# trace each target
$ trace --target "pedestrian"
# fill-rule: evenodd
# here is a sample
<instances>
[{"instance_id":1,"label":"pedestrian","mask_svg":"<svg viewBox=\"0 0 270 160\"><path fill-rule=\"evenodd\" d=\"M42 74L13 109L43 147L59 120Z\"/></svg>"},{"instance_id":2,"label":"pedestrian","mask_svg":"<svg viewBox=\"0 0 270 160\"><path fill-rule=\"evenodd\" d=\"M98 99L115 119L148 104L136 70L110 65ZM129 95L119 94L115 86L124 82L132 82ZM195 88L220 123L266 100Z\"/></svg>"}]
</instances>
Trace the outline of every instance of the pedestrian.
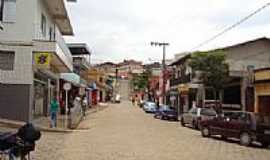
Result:
<instances>
[{"instance_id":1,"label":"pedestrian","mask_svg":"<svg viewBox=\"0 0 270 160\"><path fill-rule=\"evenodd\" d=\"M133 107L135 104L135 98L136 97L132 96L132 101Z\"/></svg>"},{"instance_id":2,"label":"pedestrian","mask_svg":"<svg viewBox=\"0 0 270 160\"><path fill-rule=\"evenodd\" d=\"M52 128L57 127L57 117L59 106L59 101L58 103L57 98L53 98L50 105L50 109L51 121L51 126Z\"/></svg>"}]
</instances>

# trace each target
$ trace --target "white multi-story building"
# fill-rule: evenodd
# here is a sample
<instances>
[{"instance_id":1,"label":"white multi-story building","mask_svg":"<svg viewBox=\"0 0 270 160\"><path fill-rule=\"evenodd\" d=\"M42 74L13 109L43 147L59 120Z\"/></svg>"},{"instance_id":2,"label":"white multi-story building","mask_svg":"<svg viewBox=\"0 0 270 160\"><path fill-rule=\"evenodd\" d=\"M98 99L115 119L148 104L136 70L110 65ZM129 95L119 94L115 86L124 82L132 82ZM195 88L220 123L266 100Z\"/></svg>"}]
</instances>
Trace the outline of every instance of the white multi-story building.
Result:
<instances>
[{"instance_id":1,"label":"white multi-story building","mask_svg":"<svg viewBox=\"0 0 270 160\"><path fill-rule=\"evenodd\" d=\"M72 72L73 68L72 63L72 56L62 36L73 36L73 31L66 8L66 0L1 0L1 7L0 18L2 29L0 32L0 118L4 118L25 121L30 121L36 116L47 115L50 100L54 97L57 97L59 92L59 83L60 73Z\"/></svg>"}]
</instances>

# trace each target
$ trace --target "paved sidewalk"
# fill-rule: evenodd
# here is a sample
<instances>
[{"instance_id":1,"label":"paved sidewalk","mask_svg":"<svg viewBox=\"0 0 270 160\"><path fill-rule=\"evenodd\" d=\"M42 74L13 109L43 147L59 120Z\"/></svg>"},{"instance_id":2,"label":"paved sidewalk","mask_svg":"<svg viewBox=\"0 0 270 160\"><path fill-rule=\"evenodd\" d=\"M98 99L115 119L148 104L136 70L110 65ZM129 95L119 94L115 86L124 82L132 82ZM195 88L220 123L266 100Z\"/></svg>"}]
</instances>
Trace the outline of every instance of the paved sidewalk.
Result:
<instances>
[{"instance_id":1,"label":"paved sidewalk","mask_svg":"<svg viewBox=\"0 0 270 160\"><path fill-rule=\"evenodd\" d=\"M38 127L41 131L54 132L61 132L65 133L72 132L72 130L68 128L68 119L67 115L58 115L57 120L57 128L50 128L50 117L41 117L37 119L33 120L33 122L37 128ZM16 131L17 129L25 124L25 122L16 121L4 119L0 119L0 132L11 131ZM89 108L86 112L86 117L82 119L79 123L80 123L87 117L93 113L100 111L108 107L110 105L108 104L101 104L97 106L92 107L94 108Z\"/></svg>"}]
</instances>

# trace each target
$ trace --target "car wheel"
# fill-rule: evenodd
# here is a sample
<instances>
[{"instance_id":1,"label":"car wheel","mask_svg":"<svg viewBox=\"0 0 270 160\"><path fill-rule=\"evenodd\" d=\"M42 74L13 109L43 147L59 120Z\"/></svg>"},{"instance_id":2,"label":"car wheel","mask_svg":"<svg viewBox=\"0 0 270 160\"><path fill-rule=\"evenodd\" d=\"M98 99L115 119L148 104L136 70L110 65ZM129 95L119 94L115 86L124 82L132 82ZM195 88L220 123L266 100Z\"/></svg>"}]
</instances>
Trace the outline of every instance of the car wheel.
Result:
<instances>
[{"instance_id":1,"label":"car wheel","mask_svg":"<svg viewBox=\"0 0 270 160\"><path fill-rule=\"evenodd\" d=\"M181 118L181 124L184 128L185 126L184 118Z\"/></svg>"},{"instance_id":2,"label":"car wheel","mask_svg":"<svg viewBox=\"0 0 270 160\"><path fill-rule=\"evenodd\" d=\"M265 142L261 142L262 147L264 148L268 148L269 144L270 143Z\"/></svg>"},{"instance_id":3,"label":"car wheel","mask_svg":"<svg viewBox=\"0 0 270 160\"><path fill-rule=\"evenodd\" d=\"M202 136L205 137L210 137L211 136L210 131L208 127L202 127L201 132Z\"/></svg>"},{"instance_id":4,"label":"car wheel","mask_svg":"<svg viewBox=\"0 0 270 160\"><path fill-rule=\"evenodd\" d=\"M243 132L242 134L241 132L240 139L240 144L244 146L249 146L251 144L252 140L250 134L249 134L245 132Z\"/></svg>"}]
</instances>

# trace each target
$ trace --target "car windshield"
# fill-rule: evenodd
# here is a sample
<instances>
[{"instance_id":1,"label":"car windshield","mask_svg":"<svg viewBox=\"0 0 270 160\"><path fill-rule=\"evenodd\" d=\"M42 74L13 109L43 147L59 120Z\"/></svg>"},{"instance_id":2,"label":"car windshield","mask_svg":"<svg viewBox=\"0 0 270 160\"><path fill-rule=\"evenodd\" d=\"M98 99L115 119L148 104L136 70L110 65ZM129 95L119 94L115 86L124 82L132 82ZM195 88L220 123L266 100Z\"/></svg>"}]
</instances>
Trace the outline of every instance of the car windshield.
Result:
<instances>
[{"instance_id":1,"label":"car windshield","mask_svg":"<svg viewBox=\"0 0 270 160\"><path fill-rule=\"evenodd\" d=\"M216 111L212 109L208 109L204 108L201 110L201 114L204 115L209 116L213 116L217 115Z\"/></svg>"}]
</instances>

